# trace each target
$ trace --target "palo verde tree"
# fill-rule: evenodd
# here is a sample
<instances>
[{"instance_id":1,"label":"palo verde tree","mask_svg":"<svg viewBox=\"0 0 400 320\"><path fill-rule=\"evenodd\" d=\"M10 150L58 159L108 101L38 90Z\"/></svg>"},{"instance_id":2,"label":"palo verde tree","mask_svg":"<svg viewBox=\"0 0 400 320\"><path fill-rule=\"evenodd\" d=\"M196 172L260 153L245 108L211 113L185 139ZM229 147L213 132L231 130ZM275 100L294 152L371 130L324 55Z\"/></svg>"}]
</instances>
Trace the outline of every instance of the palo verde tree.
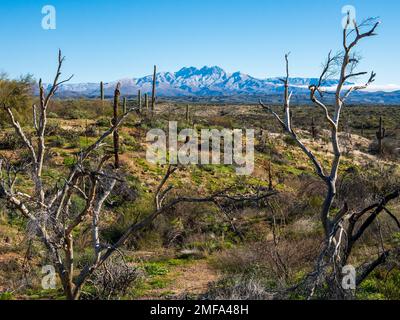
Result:
<instances>
[{"instance_id":1,"label":"palo verde tree","mask_svg":"<svg viewBox=\"0 0 400 320\"><path fill-rule=\"evenodd\" d=\"M29 228L42 243L46 249L51 263L55 266L67 299L79 299L83 287L93 273L97 270L117 251L122 247L131 235L148 226L160 215L167 212L180 203L196 203L205 202L216 203L221 200L242 202L251 201L259 201L274 194L273 190L262 194L255 191L240 195L231 195L233 189L229 188L201 198L180 196L170 197L173 186L167 184L170 178L179 168L175 166L169 166L165 175L154 193L154 211L141 220L133 222L113 244L103 243L99 226L102 218L103 207L118 181L122 179L122 170L112 164L113 153L107 153L105 146L107 138L111 137L131 113L137 111L139 107L131 108L121 115L114 118L110 128L100 135L96 141L77 154L75 163L71 169L55 184L42 176L48 165L45 160L47 115L51 100L57 92L60 86L71 79L60 80L62 66L65 60L60 51L58 58L58 66L55 78L49 90L45 90L41 80L39 83L39 104L33 107L31 128L23 127L16 118L12 97L15 92L10 92L11 97L0 100L0 105L7 118L29 153L29 157L16 162L3 156L0 157L0 199L6 203L9 208L19 213L28 223ZM92 254L86 265L80 268L74 264L74 242L83 226L90 230L92 237L88 248ZM33 183L33 189L28 191L19 183L18 176L23 174L29 177ZM79 197L85 204L81 211L71 210L73 197ZM119 97L119 88L117 86L115 99Z\"/></svg>"},{"instance_id":2,"label":"palo verde tree","mask_svg":"<svg viewBox=\"0 0 400 320\"><path fill-rule=\"evenodd\" d=\"M333 159L329 168L325 168L310 148L304 143L293 128L290 113L290 102L292 94L288 91L290 87L289 68L289 54L285 55L286 67L286 77L280 80L284 83L284 119L269 106L260 101L260 105L274 116L286 133L290 135L314 166L317 176L322 180L326 187L325 199L321 209L320 220L324 230L325 240L324 248L319 258L314 272L309 275L306 280L309 298L313 296L318 288L322 288L327 281L332 292L329 294L342 298L345 294L341 287L341 273L343 268L348 262L354 245L382 212L388 213L395 221L396 225L400 227L398 220L387 208L387 204L400 196L400 186L380 200L361 210L350 210L346 203L342 208L337 208L335 202L337 194L339 168L341 163L342 155L339 137L339 126L343 109L348 98L353 92L367 88L375 80L376 74L372 71L364 85L345 86L349 81L368 74L367 72L358 72L357 67L360 61L359 55L355 51L356 47L362 40L376 35L375 31L379 25L376 19L370 18L359 24L351 19L348 13L347 21L343 31L343 50L335 55L329 54L318 83L310 85L310 98L314 105L322 110L326 122L330 130L330 139L333 149ZM388 256L399 254L399 249L385 251L374 261L368 262L358 269L357 285L361 283L376 267L385 262ZM325 94L330 94L323 90L324 83L329 77L340 75L334 95L333 115L321 98Z\"/></svg>"}]
</instances>

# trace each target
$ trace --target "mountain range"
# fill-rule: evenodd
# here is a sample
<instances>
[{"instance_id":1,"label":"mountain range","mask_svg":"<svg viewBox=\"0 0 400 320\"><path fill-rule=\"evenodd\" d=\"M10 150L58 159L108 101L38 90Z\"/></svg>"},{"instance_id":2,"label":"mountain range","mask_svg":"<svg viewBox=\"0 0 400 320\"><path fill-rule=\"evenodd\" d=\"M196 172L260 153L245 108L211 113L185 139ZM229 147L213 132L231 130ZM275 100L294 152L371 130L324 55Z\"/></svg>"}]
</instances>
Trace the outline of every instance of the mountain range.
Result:
<instances>
[{"instance_id":1,"label":"mountain range","mask_svg":"<svg viewBox=\"0 0 400 320\"><path fill-rule=\"evenodd\" d=\"M270 103L279 102L284 89L282 81L278 78L259 79L240 72L228 73L218 66L208 67L206 66L200 69L193 67L186 67L176 72L161 72L156 74L157 97L181 100L195 101L199 100L243 102L253 102L261 98ZM121 82L121 95L134 97L140 89L142 93L151 93L153 76L146 76L141 78L127 78L112 82L104 83L104 89L106 97L111 97L118 82ZM379 91L374 92L368 91L362 91L354 93L351 98L350 103L385 104L400 104L400 90L391 92ZM66 83L59 88L58 95L65 98L78 97L100 97L100 83L82 83L74 84ZM290 78L290 87L294 94L293 98L296 103L308 103L308 86L319 81L315 78ZM324 84L328 91L337 84L338 80L328 80Z\"/></svg>"}]
</instances>

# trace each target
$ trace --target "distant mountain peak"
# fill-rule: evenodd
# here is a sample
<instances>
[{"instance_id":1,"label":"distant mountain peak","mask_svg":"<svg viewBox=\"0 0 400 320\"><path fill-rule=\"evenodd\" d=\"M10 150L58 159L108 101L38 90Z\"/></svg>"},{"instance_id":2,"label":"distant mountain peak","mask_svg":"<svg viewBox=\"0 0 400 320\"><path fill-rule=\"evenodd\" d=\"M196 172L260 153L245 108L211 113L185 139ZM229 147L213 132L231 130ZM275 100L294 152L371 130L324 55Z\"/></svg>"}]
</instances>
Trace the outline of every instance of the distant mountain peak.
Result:
<instances>
[{"instance_id":1,"label":"distant mountain peak","mask_svg":"<svg viewBox=\"0 0 400 320\"><path fill-rule=\"evenodd\" d=\"M232 73L227 72L219 66L205 66L198 68L191 66L182 68L176 72L161 72L156 74L157 86L157 95L161 97L188 97L197 98L201 97L254 96L264 96L273 95L278 96L282 94L284 88L282 82L277 78L258 79L239 71ZM121 83L121 94L131 96L136 95L139 89L143 93L150 93L152 85L152 74L141 78L127 78L119 80ZM95 97L99 97L99 84L93 83L83 83L79 84L65 84L60 87L59 95L67 97L80 96ZM311 78L303 78L298 77L289 79L289 83L294 94L294 99L301 95L306 96L308 93L308 86L317 82L319 79ZM104 84L106 95L111 96L118 81L110 82ZM362 97L363 102L368 95L368 101L383 100L376 98L380 93L374 93L375 96L371 99L372 93L360 92L356 96ZM339 81L336 80L329 80L323 85L327 87L334 87ZM397 93L390 94L385 95L394 101ZM398 100L400 105L400 96Z\"/></svg>"}]
</instances>

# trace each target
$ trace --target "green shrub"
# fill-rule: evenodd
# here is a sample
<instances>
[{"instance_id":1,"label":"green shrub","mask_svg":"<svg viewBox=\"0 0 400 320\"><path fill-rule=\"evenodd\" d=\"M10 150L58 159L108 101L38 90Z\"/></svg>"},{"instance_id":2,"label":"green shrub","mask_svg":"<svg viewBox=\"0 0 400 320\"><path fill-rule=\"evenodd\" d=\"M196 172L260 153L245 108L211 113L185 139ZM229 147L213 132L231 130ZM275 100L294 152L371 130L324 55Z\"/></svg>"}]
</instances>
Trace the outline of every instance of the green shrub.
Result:
<instances>
[{"instance_id":1,"label":"green shrub","mask_svg":"<svg viewBox=\"0 0 400 320\"><path fill-rule=\"evenodd\" d=\"M60 136L57 136L53 138L50 142L50 147L57 148L61 148L65 145L65 141L66 142L64 138Z\"/></svg>"},{"instance_id":2,"label":"green shrub","mask_svg":"<svg viewBox=\"0 0 400 320\"><path fill-rule=\"evenodd\" d=\"M54 112L49 112L48 115L47 115L49 119L55 118L59 118L58 114Z\"/></svg>"},{"instance_id":3,"label":"green shrub","mask_svg":"<svg viewBox=\"0 0 400 320\"><path fill-rule=\"evenodd\" d=\"M146 272L149 276L156 276L165 275L169 273L169 270L163 265L159 263L153 262L151 263L147 263L144 267L144 268Z\"/></svg>"},{"instance_id":4,"label":"green shrub","mask_svg":"<svg viewBox=\"0 0 400 320\"><path fill-rule=\"evenodd\" d=\"M15 133L14 132L6 133L2 139L0 139L0 149L7 150L13 150L18 149L24 146L22 139Z\"/></svg>"},{"instance_id":5,"label":"green shrub","mask_svg":"<svg viewBox=\"0 0 400 320\"><path fill-rule=\"evenodd\" d=\"M76 158L74 157L66 157L63 162L65 166L69 167L73 167L76 163Z\"/></svg>"}]
</instances>

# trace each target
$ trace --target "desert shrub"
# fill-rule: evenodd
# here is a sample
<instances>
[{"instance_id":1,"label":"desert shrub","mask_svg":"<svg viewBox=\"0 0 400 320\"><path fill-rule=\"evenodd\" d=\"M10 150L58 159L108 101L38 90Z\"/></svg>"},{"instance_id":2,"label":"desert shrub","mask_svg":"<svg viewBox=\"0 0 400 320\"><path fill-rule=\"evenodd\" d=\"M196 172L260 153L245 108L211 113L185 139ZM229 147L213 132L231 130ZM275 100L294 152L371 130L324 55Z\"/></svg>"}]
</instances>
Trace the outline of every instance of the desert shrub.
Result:
<instances>
[{"instance_id":1,"label":"desert shrub","mask_svg":"<svg viewBox=\"0 0 400 320\"><path fill-rule=\"evenodd\" d=\"M34 83L33 79L31 75L27 75L19 79L13 80L8 79L6 75L0 73L0 104L8 106L12 109L15 116L17 120L23 124L27 123L28 119L30 118L33 99L32 98L32 88ZM9 117L7 113L1 108L0 113L0 127L9 126Z\"/></svg>"},{"instance_id":2,"label":"desert shrub","mask_svg":"<svg viewBox=\"0 0 400 320\"><path fill-rule=\"evenodd\" d=\"M66 138L69 145L68 147L72 149L79 148L81 148L81 139L79 135L75 134L76 135L71 136L67 138Z\"/></svg>"},{"instance_id":3,"label":"desert shrub","mask_svg":"<svg viewBox=\"0 0 400 320\"><path fill-rule=\"evenodd\" d=\"M122 298L134 284L140 280L143 276L143 272L138 268L127 265L123 259L119 257L114 257L105 262L102 267L95 271L95 272L88 282L90 287L87 293L82 297L83 299L98 300L117 300Z\"/></svg>"},{"instance_id":4,"label":"desert shrub","mask_svg":"<svg viewBox=\"0 0 400 320\"><path fill-rule=\"evenodd\" d=\"M154 207L154 203L153 198L149 195L145 194L138 197L134 202L126 202L118 207L114 209L115 215L115 222L101 230L102 238L109 243L114 243L122 236L125 231L134 221L138 221L145 216L151 213ZM145 235L143 239L141 237L141 232L138 232L137 237L133 237L128 244L128 246L135 244L137 239L141 239L142 241L146 241L146 237L151 237L151 232L145 232L144 235Z\"/></svg>"},{"instance_id":5,"label":"desert shrub","mask_svg":"<svg viewBox=\"0 0 400 320\"><path fill-rule=\"evenodd\" d=\"M137 179L132 179L129 181L125 180L121 180L117 182L111 194L109 199L109 203L113 207L117 207L127 202L134 202L137 198L139 194L139 185ZM121 173L120 176L121 178L127 174Z\"/></svg>"},{"instance_id":6,"label":"desert shrub","mask_svg":"<svg viewBox=\"0 0 400 320\"><path fill-rule=\"evenodd\" d=\"M289 146L296 146L297 144L295 140L294 138L293 140L293 137L286 135L285 135L283 139L285 143Z\"/></svg>"},{"instance_id":7,"label":"desert shrub","mask_svg":"<svg viewBox=\"0 0 400 320\"><path fill-rule=\"evenodd\" d=\"M15 161L14 166L17 167L21 168L25 166L27 164L32 162L33 161L32 156L29 150L23 149L22 150L19 154L19 158Z\"/></svg>"},{"instance_id":8,"label":"desert shrub","mask_svg":"<svg viewBox=\"0 0 400 320\"><path fill-rule=\"evenodd\" d=\"M232 118L221 116L216 116L212 118L209 118L207 124L207 125L222 128L230 129L234 127L234 124Z\"/></svg>"},{"instance_id":9,"label":"desert shrub","mask_svg":"<svg viewBox=\"0 0 400 320\"><path fill-rule=\"evenodd\" d=\"M360 209L369 205L387 193L391 192L397 185L399 180L399 175L396 166L383 166L378 163L371 163L369 165L359 169L355 167L350 167L340 177L337 202L339 207L343 206L345 201L349 206L351 208Z\"/></svg>"},{"instance_id":10,"label":"desert shrub","mask_svg":"<svg viewBox=\"0 0 400 320\"><path fill-rule=\"evenodd\" d=\"M103 117L99 119L96 122L96 126L101 127L109 127L110 125L110 120L109 118L105 118Z\"/></svg>"},{"instance_id":11,"label":"desert shrub","mask_svg":"<svg viewBox=\"0 0 400 320\"><path fill-rule=\"evenodd\" d=\"M12 132L7 132L0 140L0 149L7 150L15 150L23 147L24 145L23 141L22 140L16 133Z\"/></svg>"},{"instance_id":12,"label":"desert shrub","mask_svg":"<svg viewBox=\"0 0 400 320\"><path fill-rule=\"evenodd\" d=\"M99 131L95 125L92 125L88 126L85 130L84 135L88 137L98 137L99 133Z\"/></svg>"},{"instance_id":13,"label":"desert shrub","mask_svg":"<svg viewBox=\"0 0 400 320\"><path fill-rule=\"evenodd\" d=\"M250 277L238 276L233 277L226 277L222 279L215 283L211 284L206 294L200 298L202 299L213 300L269 300L273 299L273 294L267 291L266 287L262 280Z\"/></svg>"},{"instance_id":14,"label":"desert shrub","mask_svg":"<svg viewBox=\"0 0 400 320\"><path fill-rule=\"evenodd\" d=\"M70 109L66 115L66 118L69 119L73 120L82 119L86 119L90 118L90 114L89 112L85 110L75 109Z\"/></svg>"},{"instance_id":15,"label":"desert shrub","mask_svg":"<svg viewBox=\"0 0 400 320\"><path fill-rule=\"evenodd\" d=\"M149 262L148 264L147 262L144 268L146 272L149 276L156 276L165 275L169 273L169 271L165 266L155 262Z\"/></svg>"},{"instance_id":16,"label":"desert shrub","mask_svg":"<svg viewBox=\"0 0 400 320\"><path fill-rule=\"evenodd\" d=\"M60 99L52 101L51 105L49 108L50 112L54 112L60 117L66 119L94 119L100 116L111 115L112 109L108 101L101 102L96 100L84 99L74 99L62 100Z\"/></svg>"},{"instance_id":17,"label":"desert shrub","mask_svg":"<svg viewBox=\"0 0 400 320\"><path fill-rule=\"evenodd\" d=\"M48 136L56 136L61 134L62 132L62 130L59 125L51 124L50 124L46 126L45 131L45 135Z\"/></svg>"},{"instance_id":18,"label":"desert shrub","mask_svg":"<svg viewBox=\"0 0 400 320\"><path fill-rule=\"evenodd\" d=\"M65 145L66 141L62 136L56 136L55 138L50 141L49 145L51 146L49 147L57 148L61 148Z\"/></svg>"},{"instance_id":19,"label":"desert shrub","mask_svg":"<svg viewBox=\"0 0 400 320\"><path fill-rule=\"evenodd\" d=\"M252 279L261 279L273 289L279 285L287 285L287 283L293 281L295 274L307 268L311 268L319 251L318 241L313 237L304 237L297 240L282 238L276 246L272 240L249 244L247 244L243 247L221 252L212 261L213 266L227 275L233 275L249 277Z\"/></svg>"},{"instance_id":20,"label":"desert shrub","mask_svg":"<svg viewBox=\"0 0 400 320\"><path fill-rule=\"evenodd\" d=\"M73 216L75 216L79 214L84 210L86 203L86 201L80 197L75 195L71 197L70 214Z\"/></svg>"},{"instance_id":21,"label":"desert shrub","mask_svg":"<svg viewBox=\"0 0 400 320\"><path fill-rule=\"evenodd\" d=\"M129 135L130 136L124 136L123 139L123 145L128 147L129 150L134 151L139 151L141 150L141 146L136 140L133 136Z\"/></svg>"},{"instance_id":22,"label":"desert shrub","mask_svg":"<svg viewBox=\"0 0 400 320\"><path fill-rule=\"evenodd\" d=\"M398 159L400 156L400 145L396 139L387 138L382 141L382 145L383 153L382 157L388 159ZM370 145L369 148L369 153L377 155L379 151L379 150L377 141L373 141Z\"/></svg>"},{"instance_id":23,"label":"desert shrub","mask_svg":"<svg viewBox=\"0 0 400 320\"><path fill-rule=\"evenodd\" d=\"M75 165L76 163L76 158L74 157L65 157L63 162L66 167L71 167Z\"/></svg>"},{"instance_id":24,"label":"desert shrub","mask_svg":"<svg viewBox=\"0 0 400 320\"><path fill-rule=\"evenodd\" d=\"M1 292L0 295L0 301L13 300L14 300L14 294L11 292L5 291L7 292Z\"/></svg>"},{"instance_id":25,"label":"desert shrub","mask_svg":"<svg viewBox=\"0 0 400 320\"><path fill-rule=\"evenodd\" d=\"M77 267L82 268L83 268L92 264L93 262L94 250L91 248L87 248L82 251L76 252L75 257L75 263Z\"/></svg>"},{"instance_id":26,"label":"desert shrub","mask_svg":"<svg viewBox=\"0 0 400 320\"><path fill-rule=\"evenodd\" d=\"M47 116L48 116L49 119L52 119L59 118L58 114L54 112L49 112Z\"/></svg>"},{"instance_id":27,"label":"desert shrub","mask_svg":"<svg viewBox=\"0 0 400 320\"><path fill-rule=\"evenodd\" d=\"M357 298L365 300L400 300L400 272L398 268L395 268L391 270L387 270L383 268L372 273L360 286L357 291Z\"/></svg>"}]
</instances>

